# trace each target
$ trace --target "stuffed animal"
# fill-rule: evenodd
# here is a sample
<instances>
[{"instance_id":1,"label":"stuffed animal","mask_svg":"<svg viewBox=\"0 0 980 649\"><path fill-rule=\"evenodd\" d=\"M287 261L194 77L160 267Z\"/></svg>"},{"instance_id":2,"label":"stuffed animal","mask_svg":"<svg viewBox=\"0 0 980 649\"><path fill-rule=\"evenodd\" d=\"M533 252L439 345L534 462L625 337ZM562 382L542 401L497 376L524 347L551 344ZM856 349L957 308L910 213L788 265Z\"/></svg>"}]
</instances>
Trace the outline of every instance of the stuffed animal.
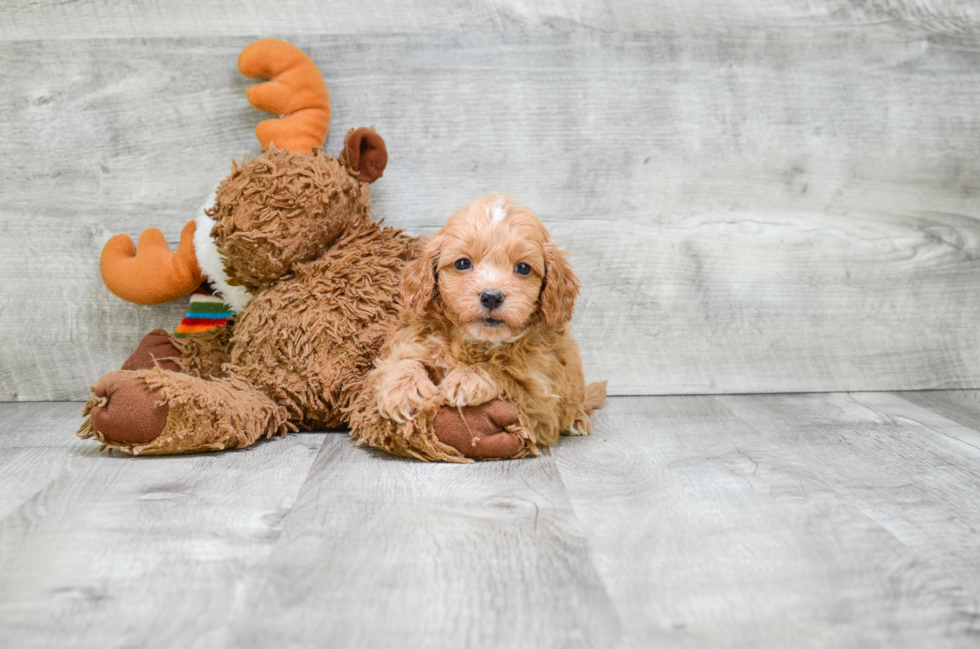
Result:
<instances>
[{"instance_id":1,"label":"stuffed animal","mask_svg":"<svg viewBox=\"0 0 980 649\"><path fill-rule=\"evenodd\" d=\"M112 238L102 251L101 270L105 284L119 297L141 304L155 304L191 295L191 311L174 336L160 329L149 333L119 371L110 372L93 387L78 435L132 455L159 455L246 447L261 438L291 431L334 428L348 424L355 415L366 422L376 420L374 413L358 413L357 407L371 407L372 400L361 398L366 380L389 330L396 326L400 283L404 267L421 253L417 239L373 221L368 188L386 170L387 152L383 139L370 127L348 131L341 155L331 158L321 150L331 116L327 88L314 62L300 50L280 40L263 40L248 45L239 56L239 68L246 77L270 79L247 90L251 105L282 117L261 122L256 130L263 152L233 164L231 174L218 185L210 205L184 227L176 253L171 251L159 230L146 230L135 247L125 234ZM434 403L412 421L379 434L361 427L351 432L359 442L418 459L464 462L472 458L513 456L516 407L501 400L459 410Z\"/></svg>"}]
</instances>

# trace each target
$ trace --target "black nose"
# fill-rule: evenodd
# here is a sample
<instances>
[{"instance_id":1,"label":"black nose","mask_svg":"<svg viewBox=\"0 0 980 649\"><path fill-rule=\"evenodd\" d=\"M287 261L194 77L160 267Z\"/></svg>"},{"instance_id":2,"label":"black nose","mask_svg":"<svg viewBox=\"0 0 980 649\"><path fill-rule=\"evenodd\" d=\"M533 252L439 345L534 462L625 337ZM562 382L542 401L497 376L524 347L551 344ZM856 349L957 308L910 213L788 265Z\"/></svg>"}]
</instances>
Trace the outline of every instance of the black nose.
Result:
<instances>
[{"instance_id":1,"label":"black nose","mask_svg":"<svg viewBox=\"0 0 980 649\"><path fill-rule=\"evenodd\" d=\"M494 290L486 290L480 293L479 299L482 305L487 309L491 311L495 310L504 302L505 296L501 292Z\"/></svg>"}]
</instances>

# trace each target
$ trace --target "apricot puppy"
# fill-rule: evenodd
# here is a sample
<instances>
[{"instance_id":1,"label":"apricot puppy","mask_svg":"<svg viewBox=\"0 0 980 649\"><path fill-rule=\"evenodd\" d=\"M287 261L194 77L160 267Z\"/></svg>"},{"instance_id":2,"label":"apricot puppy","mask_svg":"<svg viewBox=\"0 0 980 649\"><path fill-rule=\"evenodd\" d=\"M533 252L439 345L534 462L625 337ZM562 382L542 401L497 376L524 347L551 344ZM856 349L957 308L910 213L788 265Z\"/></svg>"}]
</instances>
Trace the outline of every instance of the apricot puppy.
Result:
<instances>
[{"instance_id":1,"label":"apricot puppy","mask_svg":"<svg viewBox=\"0 0 980 649\"><path fill-rule=\"evenodd\" d=\"M554 445L562 434L583 435L593 431L588 414L605 399L605 382L586 387L579 349L568 331L580 283L535 213L500 194L478 199L455 213L438 233L427 239L422 255L407 266L403 275L401 320L368 382L374 386L379 413L399 424L411 420L425 403L438 396L450 406L476 406L499 398L517 405L520 421L513 431L523 442L513 457L537 453L537 445Z\"/></svg>"}]
</instances>

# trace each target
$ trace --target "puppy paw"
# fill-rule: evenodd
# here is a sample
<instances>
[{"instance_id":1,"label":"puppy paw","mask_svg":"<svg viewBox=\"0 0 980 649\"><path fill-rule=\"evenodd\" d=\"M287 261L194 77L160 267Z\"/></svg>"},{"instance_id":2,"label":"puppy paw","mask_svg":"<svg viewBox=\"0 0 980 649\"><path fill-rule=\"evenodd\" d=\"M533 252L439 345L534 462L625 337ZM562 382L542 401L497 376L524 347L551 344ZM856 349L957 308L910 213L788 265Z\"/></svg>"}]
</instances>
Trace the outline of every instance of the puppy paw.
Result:
<instances>
[{"instance_id":1,"label":"puppy paw","mask_svg":"<svg viewBox=\"0 0 980 649\"><path fill-rule=\"evenodd\" d=\"M592 434L593 430L590 418L586 414L582 413L577 416L569 428L562 432L564 435L573 436L582 436Z\"/></svg>"},{"instance_id":2,"label":"puppy paw","mask_svg":"<svg viewBox=\"0 0 980 649\"><path fill-rule=\"evenodd\" d=\"M377 398L378 408L381 415L400 424L413 419L423 403L439 395L439 390L431 381L420 363L410 363L406 362L385 375L380 382L377 389Z\"/></svg>"},{"instance_id":3,"label":"puppy paw","mask_svg":"<svg viewBox=\"0 0 980 649\"><path fill-rule=\"evenodd\" d=\"M491 377L482 369L470 366L460 365L448 373L439 386L447 404L454 407L474 406L489 402L499 396L499 389Z\"/></svg>"}]
</instances>

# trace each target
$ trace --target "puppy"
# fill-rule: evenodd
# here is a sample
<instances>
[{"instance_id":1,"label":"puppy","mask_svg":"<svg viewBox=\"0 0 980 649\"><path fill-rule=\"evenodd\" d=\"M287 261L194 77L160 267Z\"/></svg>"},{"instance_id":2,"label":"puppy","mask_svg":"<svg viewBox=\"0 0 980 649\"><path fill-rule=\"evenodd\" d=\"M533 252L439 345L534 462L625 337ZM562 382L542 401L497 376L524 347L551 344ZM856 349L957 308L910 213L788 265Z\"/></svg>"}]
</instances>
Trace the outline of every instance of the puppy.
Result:
<instances>
[{"instance_id":1,"label":"puppy","mask_svg":"<svg viewBox=\"0 0 980 649\"><path fill-rule=\"evenodd\" d=\"M528 209L499 194L477 200L456 212L439 232L426 240L421 256L405 268L402 287L402 314L398 329L393 332L369 382L373 384L380 414L400 424L412 419L423 404L439 396L448 406L476 406L499 398L517 405L520 420L514 431L525 445L515 456L537 453L537 445L555 445L561 434L580 435L592 433L589 413L605 399L605 383L586 386L579 349L568 330L580 283L539 219Z\"/></svg>"}]
</instances>

